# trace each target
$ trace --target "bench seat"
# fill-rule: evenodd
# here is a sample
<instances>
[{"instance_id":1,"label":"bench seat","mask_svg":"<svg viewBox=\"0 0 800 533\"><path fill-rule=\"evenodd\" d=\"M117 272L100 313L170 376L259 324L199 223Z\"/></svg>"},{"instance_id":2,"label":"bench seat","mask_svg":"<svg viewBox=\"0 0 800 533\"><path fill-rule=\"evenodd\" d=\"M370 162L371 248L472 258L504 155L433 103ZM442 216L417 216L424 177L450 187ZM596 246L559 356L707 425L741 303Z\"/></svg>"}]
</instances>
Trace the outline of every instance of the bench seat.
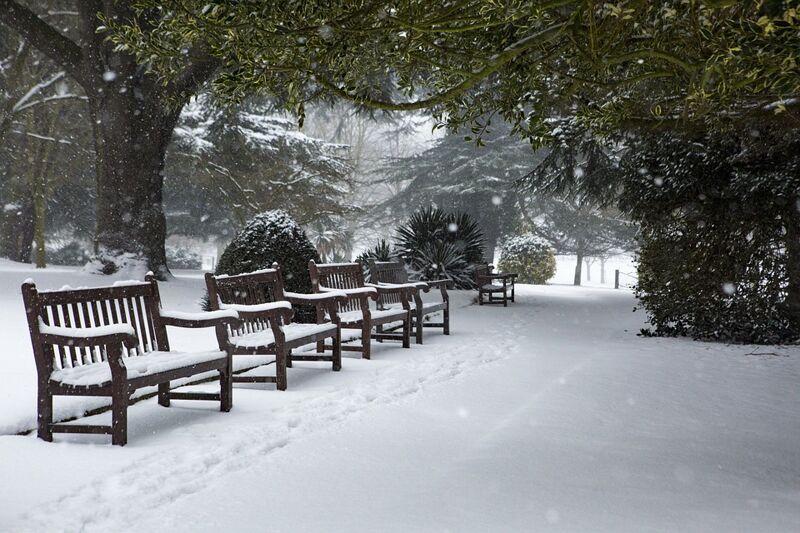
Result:
<instances>
[{"instance_id":1,"label":"bench seat","mask_svg":"<svg viewBox=\"0 0 800 533\"><path fill-rule=\"evenodd\" d=\"M310 342L316 342L316 336L322 335L326 337L335 335L338 325L330 323L317 324L295 323L291 323L283 326L286 344L289 344L302 339L311 338ZM236 348L249 348L268 347L274 345L275 339L272 329L265 329L263 330L231 337L230 341Z\"/></svg>"},{"instance_id":2,"label":"bench seat","mask_svg":"<svg viewBox=\"0 0 800 533\"><path fill-rule=\"evenodd\" d=\"M384 323L393 319L400 321L405 320L407 315L407 311L401 308L393 308L395 309L375 310L370 310L371 320L374 323ZM363 312L360 310L356 310L337 313L340 319L342 324L351 324L361 322L363 319Z\"/></svg>"},{"instance_id":3,"label":"bench seat","mask_svg":"<svg viewBox=\"0 0 800 533\"><path fill-rule=\"evenodd\" d=\"M423 314L431 313L445 310L449 306L444 302L423 302L422 307ZM411 311L415 311L417 308L416 302L409 301L409 304ZM387 309L402 309L399 305L395 304L388 307Z\"/></svg>"},{"instance_id":4,"label":"bench seat","mask_svg":"<svg viewBox=\"0 0 800 533\"><path fill-rule=\"evenodd\" d=\"M512 290L512 286L503 287L503 285L489 284L485 284L480 288L484 292L504 292Z\"/></svg>"},{"instance_id":5,"label":"bench seat","mask_svg":"<svg viewBox=\"0 0 800 533\"><path fill-rule=\"evenodd\" d=\"M192 375L191 368L202 363L225 360L228 355L223 351L216 350L205 352L171 352L155 351L133 357L124 358L128 380L154 375L183 368L189 370L188 375ZM111 384L112 380L111 369L107 362L103 361L71 368L56 370L50 375L50 381L69 387L103 387Z\"/></svg>"}]
</instances>

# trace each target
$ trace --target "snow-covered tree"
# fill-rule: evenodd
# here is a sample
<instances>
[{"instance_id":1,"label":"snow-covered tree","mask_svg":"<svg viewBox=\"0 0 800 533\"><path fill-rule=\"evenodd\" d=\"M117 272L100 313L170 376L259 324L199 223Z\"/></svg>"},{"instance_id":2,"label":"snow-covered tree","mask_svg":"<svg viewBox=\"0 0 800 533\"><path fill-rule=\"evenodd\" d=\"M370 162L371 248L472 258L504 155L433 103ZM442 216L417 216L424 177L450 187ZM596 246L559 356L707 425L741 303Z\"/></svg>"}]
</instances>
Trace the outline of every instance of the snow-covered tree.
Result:
<instances>
[{"instance_id":1,"label":"snow-covered tree","mask_svg":"<svg viewBox=\"0 0 800 533\"><path fill-rule=\"evenodd\" d=\"M473 142L469 135L455 134L446 135L427 150L414 156L392 160L385 166L386 180L398 184L400 192L376 208L378 217L388 213L400 218L424 205L434 204L447 211L459 211L469 213L483 231L486 240L485 259L492 262L497 241L517 216L516 181L529 172L540 157L529 144L509 135L511 128L501 122L482 135L482 143Z\"/></svg>"},{"instance_id":2,"label":"snow-covered tree","mask_svg":"<svg viewBox=\"0 0 800 533\"><path fill-rule=\"evenodd\" d=\"M207 97L201 97L186 106L176 129L174 142L169 151L165 174L169 188L165 198L166 210L171 232L193 235L231 235L256 213L272 209L281 209L291 214L301 224L318 223L334 224L336 220L352 214L359 209L352 203L352 170L348 160L348 147L329 143L309 137L299 131L294 122L275 114L267 103L255 101L229 108L215 106Z\"/></svg>"}]
</instances>

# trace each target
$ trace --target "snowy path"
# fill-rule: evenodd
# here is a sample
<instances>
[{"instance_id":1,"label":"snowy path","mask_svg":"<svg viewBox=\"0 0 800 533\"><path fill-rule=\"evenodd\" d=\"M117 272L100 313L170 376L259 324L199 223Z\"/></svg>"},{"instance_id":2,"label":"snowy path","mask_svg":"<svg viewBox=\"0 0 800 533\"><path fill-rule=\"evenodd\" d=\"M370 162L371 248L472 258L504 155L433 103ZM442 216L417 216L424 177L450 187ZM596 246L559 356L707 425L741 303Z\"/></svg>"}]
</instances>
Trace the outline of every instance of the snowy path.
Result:
<instances>
[{"instance_id":1,"label":"snowy path","mask_svg":"<svg viewBox=\"0 0 800 533\"><path fill-rule=\"evenodd\" d=\"M167 411L149 400L131 408L130 445L114 449L101 437L58 435L58 444L43 443L31 436L0 436L0 495L0 531L202 531L222 528L247 531L484 531L561 530L800 531L800 349L765 348L782 356L745 355L754 348L635 337L642 315L629 313L634 303L628 292L551 286L522 289L513 308L464 306L454 312L455 327L450 338L431 331L424 346L403 350L393 344L377 345L373 361L345 359L343 372L335 374L321 364L298 364L290 372L290 390L281 394L259 385L235 387L235 409L226 415L199 403L178 402Z\"/></svg>"}]
</instances>

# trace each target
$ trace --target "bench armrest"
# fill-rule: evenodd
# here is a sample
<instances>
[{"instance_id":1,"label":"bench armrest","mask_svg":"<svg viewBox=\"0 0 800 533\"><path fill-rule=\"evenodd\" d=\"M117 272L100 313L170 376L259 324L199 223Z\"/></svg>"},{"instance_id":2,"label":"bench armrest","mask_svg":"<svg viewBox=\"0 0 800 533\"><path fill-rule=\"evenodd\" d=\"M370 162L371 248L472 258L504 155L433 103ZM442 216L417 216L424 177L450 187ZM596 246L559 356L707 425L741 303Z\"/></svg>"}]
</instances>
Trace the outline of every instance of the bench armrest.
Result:
<instances>
[{"instance_id":1,"label":"bench armrest","mask_svg":"<svg viewBox=\"0 0 800 533\"><path fill-rule=\"evenodd\" d=\"M427 291L429 287L427 282L419 282L397 283L392 283L380 282L377 284L366 284L369 286L373 286L379 288L401 288L417 290L423 290Z\"/></svg>"},{"instance_id":2,"label":"bench armrest","mask_svg":"<svg viewBox=\"0 0 800 533\"><path fill-rule=\"evenodd\" d=\"M171 326L189 328L198 328L213 327L219 325L230 325L234 327L239 326L241 322L238 313L234 310L230 310L226 309L206 312L186 312L161 309L159 314L162 324Z\"/></svg>"},{"instance_id":3,"label":"bench armrest","mask_svg":"<svg viewBox=\"0 0 800 533\"><path fill-rule=\"evenodd\" d=\"M513 273L502 273L498 274L490 274L486 276L481 276L488 279L511 279L515 278L519 274Z\"/></svg>"},{"instance_id":4,"label":"bench armrest","mask_svg":"<svg viewBox=\"0 0 800 533\"><path fill-rule=\"evenodd\" d=\"M409 284L385 284L387 285L366 284L366 287L370 288L374 288L378 294L405 293L413 292L418 290L416 286Z\"/></svg>"},{"instance_id":5,"label":"bench armrest","mask_svg":"<svg viewBox=\"0 0 800 533\"><path fill-rule=\"evenodd\" d=\"M337 289L320 286L319 288L320 292L325 293L335 292L340 293L344 293L348 299L363 297L370 298L377 301L378 295L378 291L373 287L369 286L347 289Z\"/></svg>"},{"instance_id":6,"label":"bench armrest","mask_svg":"<svg viewBox=\"0 0 800 533\"><path fill-rule=\"evenodd\" d=\"M347 300L347 294L341 291L333 290L334 291L309 294L304 293L284 292L284 296L286 300L292 303L313 305L313 304L329 302L343 302Z\"/></svg>"},{"instance_id":7,"label":"bench armrest","mask_svg":"<svg viewBox=\"0 0 800 533\"><path fill-rule=\"evenodd\" d=\"M222 310L235 311L241 319L256 319L261 318L266 319L270 319L278 317L282 318L286 321L290 321L293 315L291 304L289 301L279 301L259 304L227 304L220 302L219 306Z\"/></svg>"}]
</instances>

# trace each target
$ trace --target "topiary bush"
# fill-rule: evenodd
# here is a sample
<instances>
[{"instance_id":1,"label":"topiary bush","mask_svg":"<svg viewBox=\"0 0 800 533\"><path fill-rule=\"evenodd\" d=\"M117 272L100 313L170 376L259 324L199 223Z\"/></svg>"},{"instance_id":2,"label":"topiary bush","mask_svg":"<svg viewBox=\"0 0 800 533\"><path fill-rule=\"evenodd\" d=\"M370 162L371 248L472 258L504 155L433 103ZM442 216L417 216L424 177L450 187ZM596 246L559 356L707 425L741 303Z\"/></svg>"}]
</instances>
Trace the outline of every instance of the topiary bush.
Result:
<instances>
[{"instance_id":1,"label":"topiary bush","mask_svg":"<svg viewBox=\"0 0 800 533\"><path fill-rule=\"evenodd\" d=\"M555 254L549 244L535 235L529 233L512 237L504 241L501 246L501 257L497 268L502 272L513 272L518 274L517 281L521 283L543 284L555 274L556 266Z\"/></svg>"},{"instance_id":2,"label":"topiary bush","mask_svg":"<svg viewBox=\"0 0 800 533\"><path fill-rule=\"evenodd\" d=\"M434 207L430 207L414 213L407 223L398 228L397 235L398 247L415 276L421 280L450 279L457 288L472 288L474 284L472 277L473 264L483 262L484 235L476 223L467 213L449 213Z\"/></svg>"},{"instance_id":3,"label":"topiary bush","mask_svg":"<svg viewBox=\"0 0 800 533\"><path fill-rule=\"evenodd\" d=\"M303 230L284 210L272 210L257 215L246 224L237 234L221 255L215 273L231 275L246 273L262 269L271 268L273 262L278 262L282 269L286 291L305 293L311 292L311 284L308 269L309 260L321 261L317 251ZM296 311L295 320L306 321L314 321L315 317L313 308L301 308Z\"/></svg>"}]
</instances>

